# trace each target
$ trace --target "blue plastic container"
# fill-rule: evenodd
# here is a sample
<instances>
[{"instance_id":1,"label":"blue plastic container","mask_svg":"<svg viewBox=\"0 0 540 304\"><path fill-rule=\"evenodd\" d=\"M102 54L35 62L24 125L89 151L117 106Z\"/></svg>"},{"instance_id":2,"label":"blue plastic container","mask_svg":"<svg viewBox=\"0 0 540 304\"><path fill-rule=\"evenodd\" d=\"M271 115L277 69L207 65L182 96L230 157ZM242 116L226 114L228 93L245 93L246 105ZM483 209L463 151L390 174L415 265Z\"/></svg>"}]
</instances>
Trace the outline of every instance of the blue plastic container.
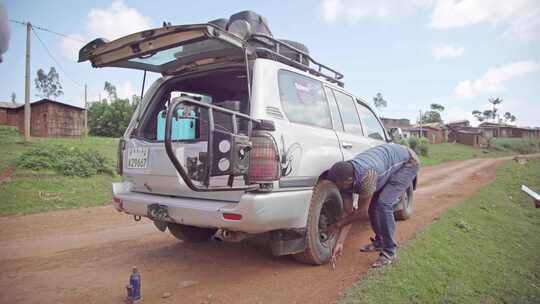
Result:
<instances>
[{"instance_id":1,"label":"blue plastic container","mask_svg":"<svg viewBox=\"0 0 540 304\"><path fill-rule=\"evenodd\" d=\"M171 136L172 140L195 140L196 113L194 111L190 111L186 116L184 109L177 109L177 115L174 116L172 122L172 132ZM158 113L157 122L157 140L163 141L165 137L165 132L166 110L163 110Z\"/></svg>"}]
</instances>

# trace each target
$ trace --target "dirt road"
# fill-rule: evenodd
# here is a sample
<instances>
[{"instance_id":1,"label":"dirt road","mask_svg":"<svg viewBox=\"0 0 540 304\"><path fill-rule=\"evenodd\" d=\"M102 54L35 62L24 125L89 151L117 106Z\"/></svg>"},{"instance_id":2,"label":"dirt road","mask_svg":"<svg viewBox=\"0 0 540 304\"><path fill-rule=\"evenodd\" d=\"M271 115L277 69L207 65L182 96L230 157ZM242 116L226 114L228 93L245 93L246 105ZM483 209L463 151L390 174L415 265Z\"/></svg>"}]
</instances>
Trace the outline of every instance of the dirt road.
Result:
<instances>
[{"instance_id":1,"label":"dirt road","mask_svg":"<svg viewBox=\"0 0 540 304\"><path fill-rule=\"evenodd\" d=\"M215 242L194 245L182 244L168 234L158 232L150 221L133 222L132 217L117 213L111 206L0 218L0 303L121 303L131 266L137 264L142 274L143 303L333 303L360 276L366 272L370 263L376 259L376 254L359 253L358 248L371 235L367 218L355 224L335 272L326 266L316 267L299 264L289 257L274 258L263 245L253 242L234 244ZM446 210L495 178L495 167L503 161L485 158L447 163L422 169L418 188L415 194L415 210L412 219L398 224L397 237L400 243L413 236L416 230L431 222ZM170 293L169 297L163 298L164 293Z\"/></svg>"}]
</instances>

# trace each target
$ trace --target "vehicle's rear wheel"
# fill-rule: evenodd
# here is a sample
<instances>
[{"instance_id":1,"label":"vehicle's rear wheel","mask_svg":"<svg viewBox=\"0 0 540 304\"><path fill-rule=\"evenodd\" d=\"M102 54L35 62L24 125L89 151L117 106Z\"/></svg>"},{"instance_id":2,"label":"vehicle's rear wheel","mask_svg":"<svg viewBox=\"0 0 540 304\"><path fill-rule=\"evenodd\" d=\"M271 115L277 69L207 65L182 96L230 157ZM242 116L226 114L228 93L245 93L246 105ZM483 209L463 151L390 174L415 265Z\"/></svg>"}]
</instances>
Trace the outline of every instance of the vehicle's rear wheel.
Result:
<instances>
[{"instance_id":1,"label":"vehicle's rear wheel","mask_svg":"<svg viewBox=\"0 0 540 304\"><path fill-rule=\"evenodd\" d=\"M216 229L204 228L197 227L185 225L174 223L168 223L167 227L172 235L176 238L185 242L195 243L207 241L214 235L217 230Z\"/></svg>"},{"instance_id":2,"label":"vehicle's rear wheel","mask_svg":"<svg viewBox=\"0 0 540 304\"><path fill-rule=\"evenodd\" d=\"M406 220L410 218L412 214L413 210L413 189L412 185L401 195L400 200L401 201L397 204L402 204L402 208L401 209L394 212L394 216L396 220Z\"/></svg>"},{"instance_id":3,"label":"vehicle's rear wheel","mask_svg":"<svg viewBox=\"0 0 540 304\"><path fill-rule=\"evenodd\" d=\"M322 180L315 186L311 200L307 223L306 240L306 247L305 251L294 255L294 258L300 262L315 265L319 265L328 263L331 257L333 248L337 238L336 236L329 237L321 232L321 230L336 222L341 216L343 212L343 202L339 191L335 184L327 180Z\"/></svg>"}]
</instances>

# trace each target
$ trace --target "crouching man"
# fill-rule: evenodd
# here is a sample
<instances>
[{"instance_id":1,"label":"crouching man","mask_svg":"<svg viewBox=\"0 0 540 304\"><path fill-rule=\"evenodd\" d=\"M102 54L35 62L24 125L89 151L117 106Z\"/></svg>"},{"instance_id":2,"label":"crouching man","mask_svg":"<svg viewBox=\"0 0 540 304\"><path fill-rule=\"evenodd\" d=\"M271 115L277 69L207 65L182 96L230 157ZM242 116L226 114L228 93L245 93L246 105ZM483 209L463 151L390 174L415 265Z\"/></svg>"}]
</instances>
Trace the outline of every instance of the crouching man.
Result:
<instances>
[{"instance_id":1,"label":"crouching man","mask_svg":"<svg viewBox=\"0 0 540 304\"><path fill-rule=\"evenodd\" d=\"M372 228L375 235L368 244L359 249L364 252L380 251L379 257L372 267L380 267L392 263L397 258L396 253L395 231L396 227L394 216L394 206L403 192L410 186L417 175L419 168L419 162L415 152L408 148L397 144L384 144L369 149L359 154L351 160L339 162L333 165L329 171L328 178L335 183L341 192L343 200L345 212L344 216L334 224L326 229L326 233L333 234L337 233L338 237L333 251L332 260L333 265L337 257L341 255L343 248L343 244L350 229L352 222L361 217L361 208L353 210L353 193L358 194L358 207L369 203L368 213Z\"/></svg>"}]
</instances>

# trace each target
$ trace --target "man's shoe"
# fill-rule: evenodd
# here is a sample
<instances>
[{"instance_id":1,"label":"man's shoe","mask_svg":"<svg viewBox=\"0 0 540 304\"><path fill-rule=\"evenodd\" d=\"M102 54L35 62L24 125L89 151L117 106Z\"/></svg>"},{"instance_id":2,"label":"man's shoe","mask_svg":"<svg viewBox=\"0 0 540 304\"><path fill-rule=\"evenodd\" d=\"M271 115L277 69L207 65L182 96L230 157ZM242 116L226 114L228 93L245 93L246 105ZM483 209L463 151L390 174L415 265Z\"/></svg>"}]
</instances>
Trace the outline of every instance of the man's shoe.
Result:
<instances>
[{"instance_id":1,"label":"man's shoe","mask_svg":"<svg viewBox=\"0 0 540 304\"><path fill-rule=\"evenodd\" d=\"M381 243L377 241L373 238L370 238L371 242L372 243L360 247L360 251L363 252L374 252L381 251L382 249Z\"/></svg>"},{"instance_id":2,"label":"man's shoe","mask_svg":"<svg viewBox=\"0 0 540 304\"><path fill-rule=\"evenodd\" d=\"M385 266L396 262L399 260L396 254L392 254L392 255L382 250L378 258L371 266L371 268L380 268Z\"/></svg>"}]
</instances>

